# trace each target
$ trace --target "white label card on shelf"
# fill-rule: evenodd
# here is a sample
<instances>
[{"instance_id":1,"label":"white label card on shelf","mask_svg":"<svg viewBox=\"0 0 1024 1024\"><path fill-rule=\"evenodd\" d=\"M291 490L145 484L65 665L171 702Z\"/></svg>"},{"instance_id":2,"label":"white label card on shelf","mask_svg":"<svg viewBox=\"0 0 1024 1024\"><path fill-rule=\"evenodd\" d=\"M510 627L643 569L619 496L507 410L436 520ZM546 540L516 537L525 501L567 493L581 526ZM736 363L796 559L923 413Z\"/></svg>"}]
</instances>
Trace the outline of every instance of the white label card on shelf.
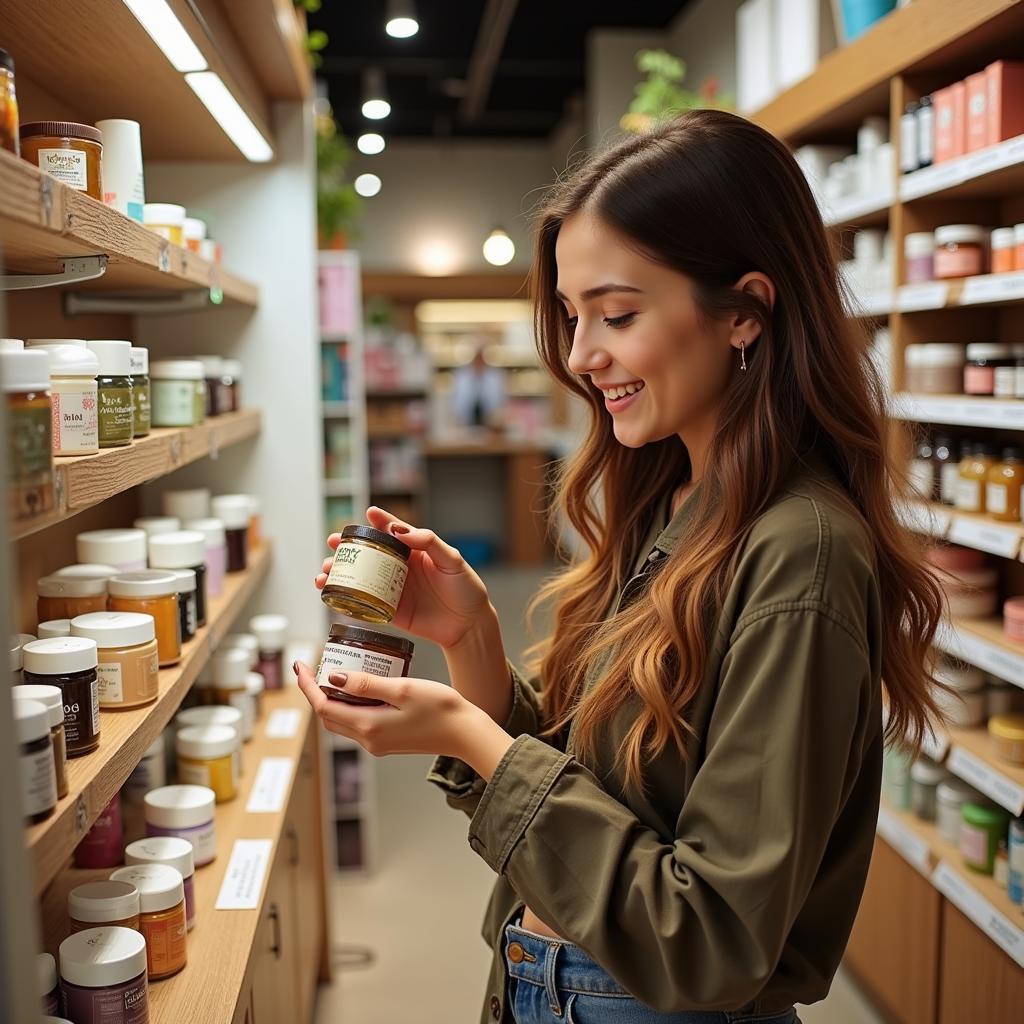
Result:
<instances>
[{"instance_id":1,"label":"white label card on shelf","mask_svg":"<svg viewBox=\"0 0 1024 1024\"><path fill-rule=\"evenodd\" d=\"M263 884L269 864L273 843L271 839L238 839L234 843L226 872L215 905L216 910L251 910L259 907Z\"/></svg>"},{"instance_id":2,"label":"white label card on shelf","mask_svg":"<svg viewBox=\"0 0 1024 1024\"><path fill-rule=\"evenodd\" d=\"M1024 812L1024 788L971 752L955 744L946 763L949 770L1017 816Z\"/></svg>"},{"instance_id":3,"label":"white label card on shelf","mask_svg":"<svg viewBox=\"0 0 1024 1024\"><path fill-rule=\"evenodd\" d=\"M1024 687L1024 653L1019 654L989 642L965 629L957 629L943 620L935 636L935 646L959 659L991 673L1016 685Z\"/></svg>"},{"instance_id":4,"label":"white label card on shelf","mask_svg":"<svg viewBox=\"0 0 1024 1024\"><path fill-rule=\"evenodd\" d=\"M943 861L936 867L931 879L936 888L981 929L988 937L1021 966L1024 967L1024 931L991 904L955 869Z\"/></svg>"},{"instance_id":5,"label":"white label card on shelf","mask_svg":"<svg viewBox=\"0 0 1024 1024\"><path fill-rule=\"evenodd\" d=\"M949 540L954 543L973 548L1002 557L1016 558L1020 549L1021 535L1019 527L1007 526L963 516L954 516L949 533Z\"/></svg>"},{"instance_id":6,"label":"white label card on shelf","mask_svg":"<svg viewBox=\"0 0 1024 1024\"><path fill-rule=\"evenodd\" d=\"M1024 299L1024 270L1005 273L988 274L966 279L960 299L960 305L967 305Z\"/></svg>"},{"instance_id":7,"label":"white label card on shelf","mask_svg":"<svg viewBox=\"0 0 1024 1024\"><path fill-rule=\"evenodd\" d=\"M905 827L896 816L881 806L878 817L877 833L912 866L927 877L932 870L930 848L924 840Z\"/></svg>"},{"instance_id":8,"label":"white label card on shelf","mask_svg":"<svg viewBox=\"0 0 1024 1024\"><path fill-rule=\"evenodd\" d=\"M294 759L287 757L264 757L260 762L246 808L249 813L278 813L284 808L294 767Z\"/></svg>"},{"instance_id":9,"label":"white label card on shelf","mask_svg":"<svg viewBox=\"0 0 1024 1024\"><path fill-rule=\"evenodd\" d=\"M301 712L297 709L289 708L274 709L268 718L266 729L267 738L285 739L292 738L296 735L301 723Z\"/></svg>"},{"instance_id":10,"label":"white label card on shelf","mask_svg":"<svg viewBox=\"0 0 1024 1024\"><path fill-rule=\"evenodd\" d=\"M897 309L905 312L943 308L946 304L949 290L949 286L947 282L936 281L902 286L897 292Z\"/></svg>"}]
</instances>

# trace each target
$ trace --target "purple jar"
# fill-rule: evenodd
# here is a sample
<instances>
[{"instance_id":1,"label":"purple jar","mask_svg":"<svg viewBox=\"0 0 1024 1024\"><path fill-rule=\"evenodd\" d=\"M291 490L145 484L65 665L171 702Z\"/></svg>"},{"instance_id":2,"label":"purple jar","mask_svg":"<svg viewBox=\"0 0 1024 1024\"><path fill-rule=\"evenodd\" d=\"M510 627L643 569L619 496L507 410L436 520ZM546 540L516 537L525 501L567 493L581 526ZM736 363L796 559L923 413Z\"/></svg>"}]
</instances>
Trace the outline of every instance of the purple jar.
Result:
<instances>
[{"instance_id":1,"label":"purple jar","mask_svg":"<svg viewBox=\"0 0 1024 1024\"><path fill-rule=\"evenodd\" d=\"M172 867L179 871L183 878L187 928L191 931L195 922L194 868L194 852L191 842L182 838L171 836L153 837L136 841L128 845L125 850L125 865L153 863Z\"/></svg>"},{"instance_id":2,"label":"purple jar","mask_svg":"<svg viewBox=\"0 0 1024 1024\"><path fill-rule=\"evenodd\" d=\"M62 941L59 949L62 1014L78 1024L149 1024L146 944L141 932L121 927L85 929Z\"/></svg>"},{"instance_id":3,"label":"purple jar","mask_svg":"<svg viewBox=\"0 0 1024 1024\"><path fill-rule=\"evenodd\" d=\"M284 687L284 650L286 643L289 623L285 615L265 614L253 617L250 621L250 632L258 638L258 659L254 669L264 677L266 690L278 690Z\"/></svg>"},{"instance_id":4,"label":"purple jar","mask_svg":"<svg viewBox=\"0 0 1024 1024\"><path fill-rule=\"evenodd\" d=\"M190 519L184 523L184 529L203 533L206 539L207 595L211 597L219 597L223 594L227 564L227 551L225 527L221 519L211 518Z\"/></svg>"},{"instance_id":5,"label":"purple jar","mask_svg":"<svg viewBox=\"0 0 1024 1024\"><path fill-rule=\"evenodd\" d=\"M92 827L75 848L74 859L77 868L104 868L122 865L123 835L120 795L116 794L97 819Z\"/></svg>"},{"instance_id":6,"label":"purple jar","mask_svg":"<svg viewBox=\"0 0 1024 1024\"><path fill-rule=\"evenodd\" d=\"M904 242L905 272L904 276L907 283L919 283L935 280L934 267L935 241L932 232L913 232L906 236Z\"/></svg>"},{"instance_id":7,"label":"purple jar","mask_svg":"<svg viewBox=\"0 0 1024 1024\"><path fill-rule=\"evenodd\" d=\"M188 840L193 846L194 867L201 867L213 861L216 854L214 816L215 795L212 789L204 786L191 785L166 786L151 791L144 796L144 808L147 837L176 837Z\"/></svg>"}]
</instances>

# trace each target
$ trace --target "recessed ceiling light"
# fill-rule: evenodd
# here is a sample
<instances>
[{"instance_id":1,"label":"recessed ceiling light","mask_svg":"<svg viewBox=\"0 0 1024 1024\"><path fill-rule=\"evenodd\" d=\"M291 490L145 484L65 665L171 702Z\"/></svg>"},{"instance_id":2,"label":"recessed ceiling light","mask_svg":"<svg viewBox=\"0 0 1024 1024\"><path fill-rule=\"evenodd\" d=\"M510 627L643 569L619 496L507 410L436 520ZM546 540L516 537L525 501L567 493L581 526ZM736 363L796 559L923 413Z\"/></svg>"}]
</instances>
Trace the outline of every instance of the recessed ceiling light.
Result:
<instances>
[{"instance_id":1,"label":"recessed ceiling light","mask_svg":"<svg viewBox=\"0 0 1024 1024\"><path fill-rule=\"evenodd\" d=\"M355 190L360 196L367 197L372 197L376 195L381 191L382 183L380 177L375 174L369 173L365 173L356 177L354 184Z\"/></svg>"},{"instance_id":2,"label":"recessed ceiling light","mask_svg":"<svg viewBox=\"0 0 1024 1024\"><path fill-rule=\"evenodd\" d=\"M486 260L491 264L497 266L504 266L511 262L515 255L515 245L507 233L501 227L492 231L483 244L483 253Z\"/></svg>"}]
</instances>

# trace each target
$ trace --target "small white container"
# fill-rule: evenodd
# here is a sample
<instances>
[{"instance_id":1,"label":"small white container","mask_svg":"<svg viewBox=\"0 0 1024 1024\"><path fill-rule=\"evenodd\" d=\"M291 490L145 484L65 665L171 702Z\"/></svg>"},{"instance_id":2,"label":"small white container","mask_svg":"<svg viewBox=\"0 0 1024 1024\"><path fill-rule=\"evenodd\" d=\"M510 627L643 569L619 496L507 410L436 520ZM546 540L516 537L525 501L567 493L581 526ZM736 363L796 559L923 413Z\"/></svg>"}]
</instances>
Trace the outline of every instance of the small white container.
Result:
<instances>
[{"instance_id":1,"label":"small white container","mask_svg":"<svg viewBox=\"0 0 1024 1024\"><path fill-rule=\"evenodd\" d=\"M69 344L45 344L34 346L48 354L50 370L53 435L53 454L58 457L77 456L96 453L99 449L98 391L97 383L100 363L95 353L87 347Z\"/></svg>"},{"instance_id":2,"label":"small white container","mask_svg":"<svg viewBox=\"0 0 1024 1024\"><path fill-rule=\"evenodd\" d=\"M979 794L967 783L955 777L947 777L936 786L936 819L938 832L945 841L958 848L962 818L961 808L964 802L979 799Z\"/></svg>"},{"instance_id":3,"label":"small white container","mask_svg":"<svg viewBox=\"0 0 1024 1024\"><path fill-rule=\"evenodd\" d=\"M57 637L65 637L71 635L71 619L66 618L41 621L37 627L37 633L38 639L47 639Z\"/></svg>"},{"instance_id":4,"label":"small white container","mask_svg":"<svg viewBox=\"0 0 1024 1024\"><path fill-rule=\"evenodd\" d=\"M194 519L206 518L210 516L210 491L206 487L186 490L173 490L165 492L162 497L162 504L164 515L175 516L184 521Z\"/></svg>"},{"instance_id":5,"label":"small white container","mask_svg":"<svg viewBox=\"0 0 1024 1024\"><path fill-rule=\"evenodd\" d=\"M162 534L180 531L182 522L175 516L153 516L151 517L142 517L134 521L133 527L144 531L148 538Z\"/></svg>"},{"instance_id":6,"label":"small white container","mask_svg":"<svg viewBox=\"0 0 1024 1024\"><path fill-rule=\"evenodd\" d=\"M102 176L104 202L137 222L143 223L145 196L143 163L140 126L138 122L124 119L108 119L96 121L96 126L103 134Z\"/></svg>"},{"instance_id":7,"label":"small white container","mask_svg":"<svg viewBox=\"0 0 1024 1024\"><path fill-rule=\"evenodd\" d=\"M112 566L120 573L145 570L147 566L147 538L144 530L134 529L107 529L79 533L76 538L76 555L80 563L99 563Z\"/></svg>"},{"instance_id":8,"label":"small white container","mask_svg":"<svg viewBox=\"0 0 1024 1024\"><path fill-rule=\"evenodd\" d=\"M215 793L207 787L191 785L165 786L151 791L144 796L145 817L148 836L175 836L189 840L193 846L195 867L201 867L213 861L216 855L216 841L214 821Z\"/></svg>"},{"instance_id":9,"label":"small white container","mask_svg":"<svg viewBox=\"0 0 1024 1024\"><path fill-rule=\"evenodd\" d=\"M224 649L218 649L213 658L213 690L215 699L218 704L237 708L242 714L242 736L244 743L252 740L255 711L248 689L251 655L246 649L237 647Z\"/></svg>"},{"instance_id":10,"label":"small white container","mask_svg":"<svg viewBox=\"0 0 1024 1024\"><path fill-rule=\"evenodd\" d=\"M186 207L175 204L157 203L145 203L143 211L143 222L147 228L179 246L184 244L184 224L186 217Z\"/></svg>"}]
</instances>

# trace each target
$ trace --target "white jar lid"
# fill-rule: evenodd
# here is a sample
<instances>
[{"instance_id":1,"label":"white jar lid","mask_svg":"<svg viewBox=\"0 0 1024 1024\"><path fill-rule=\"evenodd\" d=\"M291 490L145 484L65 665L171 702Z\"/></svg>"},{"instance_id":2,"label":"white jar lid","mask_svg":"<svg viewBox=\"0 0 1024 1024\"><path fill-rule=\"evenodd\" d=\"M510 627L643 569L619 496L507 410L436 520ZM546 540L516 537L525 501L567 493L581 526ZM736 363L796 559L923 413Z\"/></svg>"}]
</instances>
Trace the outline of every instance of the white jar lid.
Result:
<instances>
[{"instance_id":1,"label":"white jar lid","mask_svg":"<svg viewBox=\"0 0 1024 1024\"><path fill-rule=\"evenodd\" d=\"M962 367L965 360L965 346L958 344L936 343L909 344L904 352L905 363L907 367L957 368Z\"/></svg>"},{"instance_id":2,"label":"white jar lid","mask_svg":"<svg viewBox=\"0 0 1024 1024\"><path fill-rule=\"evenodd\" d=\"M72 635L87 637L95 641L99 649L146 644L155 639L155 620L150 614L120 611L87 613L76 617L71 621Z\"/></svg>"},{"instance_id":3,"label":"white jar lid","mask_svg":"<svg viewBox=\"0 0 1024 1024\"><path fill-rule=\"evenodd\" d=\"M196 218L186 217L183 226L185 240L201 240L205 238L207 229L206 224L203 220Z\"/></svg>"},{"instance_id":4,"label":"white jar lid","mask_svg":"<svg viewBox=\"0 0 1024 1024\"><path fill-rule=\"evenodd\" d=\"M214 817L215 792L207 787L192 785L175 785L157 788L144 795L145 820L152 825L163 828L185 828L201 826L211 822Z\"/></svg>"},{"instance_id":5,"label":"white jar lid","mask_svg":"<svg viewBox=\"0 0 1024 1024\"><path fill-rule=\"evenodd\" d=\"M150 367L150 377L154 380L192 380L199 381L204 379L203 366L199 360L184 360L164 360L153 362Z\"/></svg>"},{"instance_id":6,"label":"white jar lid","mask_svg":"<svg viewBox=\"0 0 1024 1024\"><path fill-rule=\"evenodd\" d=\"M67 618L48 620L38 623L37 630L39 639L47 639L55 637L64 637L72 635L71 624L71 620Z\"/></svg>"},{"instance_id":7,"label":"white jar lid","mask_svg":"<svg viewBox=\"0 0 1024 1024\"><path fill-rule=\"evenodd\" d=\"M22 339L4 338L0 338L0 352L21 351L25 350L25 341Z\"/></svg>"},{"instance_id":8,"label":"white jar lid","mask_svg":"<svg viewBox=\"0 0 1024 1024\"><path fill-rule=\"evenodd\" d=\"M38 994L42 996L47 995L55 990L58 982L55 958L50 953L38 953L36 959L38 983Z\"/></svg>"},{"instance_id":9,"label":"white jar lid","mask_svg":"<svg viewBox=\"0 0 1024 1024\"><path fill-rule=\"evenodd\" d=\"M219 689L244 690L247 684L246 680L250 670L251 660L251 652L241 647L221 648L216 651L213 658L214 686Z\"/></svg>"},{"instance_id":10,"label":"white jar lid","mask_svg":"<svg viewBox=\"0 0 1024 1024\"><path fill-rule=\"evenodd\" d=\"M906 235L904 241L904 255L909 258L934 255L935 239L933 232L913 232Z\"/></svg>"},{"instance_id":11,"label":"white jar lid","mask_svg":"<svg viewBox=\"0 0 1024 1024\"><path fill-rule=\"evenodd\" d=\"M945 779L947 773L942 767L924 758L920 758L913 763L910 770L910 780L926 785L936 785Z\"/></svg>"},{"instance_id":12,"label":"white jar lid","mask_svg":"<svg viewBox=\"0 0 1024 1024\"><path fill-rule=\"evenodd\" d=\"M177 581L171 572L164 570L147 570L136 572L119 574L108 581L108 592L112 597L159 597L177 593Z\"/></svg>"},{"instance_id":13,"label":"white jar lid","mask_svg":"<svg viewBox=\"0 0 1024 1024\"><path fill-rule=\"evenodd\" d=\"M137 347L133 346L130 351L130 367L132 376L148 375L149 369L149 349L142 347Z\"/></svg>"},{"instance_id":14,"label":"white jar lid","mask_svg":"<svg viewBox=\"0 0 1024 1024\"><path fill-rule=\"evenodd\" d=\"M131 342L121 340L91 340L87 342L87 347L95 353L99 360L99 371L100 375L119 376L130 376L131 370Z\"/></svg>"},{"instance_id":15,"label":"white jar lid","mask_svg":"<svg viewBox=\"0 0 1024 1024\"><path fill-rule=\"evenodd\" d=\"M44 344L33 346L33 350L45 352L48 358L51 377L64 376L79 376L87 378L94 378L98 375L100 367L99 359L95 353L87 347L65 344Z\"/></svg>"},{"instance_id":16,"label":"white jar lid","mask_svg":"<svg viewBox=\"0 0 1024 1024\"><path fill-rule=\"evenodd\" d=\"M70 917L80 922L107 923L121 921L137 916L140 911L140 893L135 884L127 881L106 880L87 883L76 887L68 893L68 912Z\"/></svg>"},{"instance_id":17,"label":"white jar lid","mask_svg":"<svg viewBox=\"0 0 1024 1024\"><path fill-rule=\"evenodd\" d=\"M125 983L147 973L146 943L141 933L133 929L115 926L83 930L70 936L61 943L59 950L61 978L71 984L86 988L106 988Z\"/></svg>"},{"instance_id":18,"label":"white jar lid","mask_svg":"<svg viewBox=\"0 0 1024 1024\"><path fill-rule=\"evenodd\" d=\"M242 361L235 359L224 359L222 362L222 373L227 376L231 376L237 380L241 379L243 372Z\"/></svg>"},{"instance_id":19,"label":"white jar lid","mask_svg":"<svg viewBox=\"0 0 1024 1024\"><path fill-rule=\"evenodd\" d=\"M241 732L243 716L239 709L226 705L222 706L204 705L181 710L175 718L175 726L180 729L197 726L210 726L214 725L230 727L237 732Z\"/></svg>"},{"instance_id":20,"label":"white jar lid","mask_svg":"<svg viewBox=\"0 0 1024 1024\"><path fill-rule=\"evenodd\" d=\"M112 576L117 575L119 571L116 567L95 563L84 563L67 566L57 570L51 575L68 578L98 578L108 579Z\"/></svg>"},{"instance_id":21,"label":"white jar lid","mask_svg":"<svg viewBox=\"0 0 1024 1024\"><path fill-rule=\"evenodd\" d=\"M257 637L260 650L269 651L283 650L286 641L289 624L288 620L285 616L277 614L263 614L252 617L249 624L250 631Z\"/></svg>"},{"instance_id":22,"label":"white jar lid","mask_svg":"<svg viewBox=\"0 0 1024 1024\"><path fill-rule=\"evenodd\" d=\"M163 494L162 501L164 514L177 516L183 520L205 517L210 514L210 491L205 488L167 491Z\"/></svg>"},{"instance_id":23,"label":"white jar lid","mask_svg":"<svg viewBox=\"0 0 1024 1024\"><path fill-rule=\"evenodd\" d=\"M31 339L25 339L25 346L34 348L46 345L59 345L72 346L86 348L88 343L85 339L55 338L33 338Z\"/></svg>"},{"instance_id":24,"label":"white jar lid","mask_svg":"<svg viewBox=\"0 0 1024 1024\"><path fill-rule=\"evenodd\" d=\"M965 801L978 799L979 795L977 790L961 779L951 776L940 782L937 788L936 795L939 802L958 807Z\"/></svg>"},{"instance_id":25,"label":"white jar lid","mask_svg":"<svg viewBox=\"0 0 1024 1024\"><path fill-rule=\"evenodd\" d=\"M76 541L77 556L80 562L113 563L121 564L145 561L147 550L146 545L147 539L144 531L136 529L104 529L77 534Z\"/></svg>"},{"instance_id":26,"label":"white jar lid","mask_svg":"<svg viewBox=\"0 0 1024 1024\"><path fill-rule=\"evenodd\" d=\"M257 672L248 672L246 679L246 687L247 693L251 696L256 697L263 693L265 689L265 681L263 676Z\"/></svg>"},{"instance_id":27,"label":"white jar lid","mask_svg":"<svg viewBox=\"0 0 1024 1024\"><path fill-rule=\"evenodd\" d=\"M201 760L229 756L239 747L239 733L235 728L225 725L191 725L180 729L176 737L176 750L179 756L193 757Z\"/></svg>"},{"instance_id":28,"label":"white jar lid","mask_svg":"<svg viewBox=\"0 0 1024 1024\"><path fill-rule=\"evenodd\" d=\"M1005 227L992 230L991 236L991 245L993 249L1000 248L1006 248L1014 246L1015 242L1015 233L1013 227Z\"/></svg>"},{"instance_id":29,"label":"white jar lid","mask_svg":"<svg viewBox=\"0 0 1024 1024\"><path fill-rule=\"evenodd\" d=\"M212 506L213 514L223 522L226 529L243 529L248 527L251 516L252 505L248 495L220 495L212 499Z\"/></svg>"},{"instance_id":30,"label":"white jar lid","mask_svg":"<svg viewBox=\"0 0 1024 1024\"><path fill-rule=\"evenodd\" d=\"M259 643L257 638L254 634L248 633L234 633L226 636L221 642L219 649L236 648L244 648L250 655L250 663L252 667L258 662Z\"/></svg>"},{"instance_id":31,"label":"white jar lid","mask_svg":"<svg viewBox=\"0 0 1024 1024\"><path fill-rule=\"evenodd\" d=\"M74 598L100 596L107 594L107 579L100 576L50 575L37 580L37 596L52 598Z\"/></svg>"},{"instance_id":32,"label":"white jar lid","mask_svg":"<svg viewBox=\"0 0 1024 1024\"><path fill-rule=\"evenodd\" d=\"M134 521L133 526L144 531L148 538L156 535L179 531L181 527L181 522L179 518L174 516L152 516L139 518Z\"/></svg>"},{"instance_id":33,"label":"white jar lid","mask_svg":"<svg viewBox=\"0 0 1024 1024\"><path fill-rule=\"evenodd\" d=\"M50 712L46 705L34 700L19 700L13 702L13 714L15 721L15 730L18 743L23 744L30 743L49 735L50 727Z\"/></svg>"},{"instance_id":34,"label":"white jar lid","mask_svg":"<svg viewBox=\"0 0 1024 1024\"><path fill-rule=\"evenodd\" d=\"M222 357L214 355L204 355L195 357L198 362L200 362L203 368L204 377L208 379L221 377L222 373Z\"/></svg>"},{"instance_id":35,"label":"white jar lid","mask_svg":"<svg viewBox=\"0 0 1024 1024\"><path fill-rule=\"evenodd\" d=\"M140 910L143 914L158 912L172 908L184 901L183 875L176 869L163 864L145 863L132 865L117 869L111 873L110 880L128 882L138 889L140 900Z\"/></svg>"},{"instance_id":36,"label":"white jar lid","mask_svg":"<svg viewBox=\"0 0 1024 1024\"><path fill-rule=\"evenodd\" d=\"M176 569L174 570L169 570L174 576L176 580L177 593L191 593L197 591L197 575L194 569Z\"/></svg>"},{"instance_id":37,"label":"white jar lid","mask_svg":"<svg viewBox=\"0 0 1024 1024\"><path fill-rule=\"evenodd\" d=\"M183 226L186 218L186 207L177 204L157 203L145 203L143 209L143 224L148 225L156 225Z\"/></svg>"},{"instance_id":38,"label":"white jar lid","mask_svg":"<svg viewBox=\"0 0 1024 1024\"><path fill-rule=\"evenodd\" d=\"M50 386L49 356L44 352L32 350L18 350L8 351L0 350L0 381L5 392L38 391L48 390Z\"/></svg>"},{"instance_id":39,"label":"white jar lid","mask_svg":"<svg viewBox=\"0 0 1024 1024\"><path fill-rule=\"evenodd\" d=\"M176 869L185 879L194 875L194 851L191 842L179 837L149 837L132 842L125 848L125 862L128 866L137 864L150 863L163 864Z\"/></svg>"},{"instance_id":40,"label":"white jar lid","mask_svg":"<svg viewBox=\"0 0 1024 1024\"><path fill-rule=\"evenodd\" d=\"M155 569L168 569L191 568L205 563L206 545L205 535L196 531L177 531L149 537L149 566Z\"/></svg>"},{"instance_id":41,"label":"white jar lid","mask_svg":"<svg viewBox=\"0 0 1024 1024\"><path fill-rule=\"evenodd\" d=\"M1024 223L1019 223L1014 226L1015 243L1018 245L1024 244Z\"/></svg>"},{"instance_id":42,"label":"white jar lid","mask_svg":"<svg viewBox=\"0 0 1024 1024\"><path fill-rule=\"evenodd\" d=\"M962 224L951 224L937 227L934 233L936 245L941 246L952 243L987 244L989 237L988 229L980 225Z\"/></svg>"},{"instance_id":43,"label":"white jar lid","mask_svg":"<svg viewBox=\"0 0 1024 1024\"><path fill-rule=\"evenodd\" d=\"M23 652L24 669L34 674L45 675L56 675L80 672L96 668L98 663L96 642L91 639L75 636L37 640L25 645Z\"/></svg>"},{"instance_id":44,"label":"white jar lid","mask_svg":"<svg viewBox=\"0 0 1024 1024\"><path fill-rule=\"evenodd\" d=\"M183 525L185 530L194 530L205 534L207 549L223 547L226 543L225 526L222 520L210 517L189 519Z\"/></svg>"},{"instance_id":45,"label":"white jar lid","mask_svg":"<svg viewBox=\"0 0 1024 1024\"><path fill-rule=\"evenodd\" d=\"M41 684L21 684L11 688L12 696L17 700L31 700L41 704L47 708L48 714L49 727L52 728L63 723L63 694L59 687Z\"/></svg>"},{"instance_id":46,"label":"white jar lid","mask_svg":"<svg viewBox=\"0 0 1024 1024\"><path fill-rule=\"evenodd\" d=\"M978 360L1001 359L1010 358L1013 354L1012 348L1009 344L991 343L973 343L966 346L966 357L968 361Z\"/></svg>"},{"instance_id":47,"label":"white jar lid","mask_svg":"<svg viewBox=\"0 0 1024 1024\"><path fill-rule=\"evenodd\" d=\"M22 652L24 645L37 639L35 635L29 634L15 634L11 636L9 649L10 653L10 667L11 671L20 671L22 668L23 657Z\"/></svg>"}]
</instances>

